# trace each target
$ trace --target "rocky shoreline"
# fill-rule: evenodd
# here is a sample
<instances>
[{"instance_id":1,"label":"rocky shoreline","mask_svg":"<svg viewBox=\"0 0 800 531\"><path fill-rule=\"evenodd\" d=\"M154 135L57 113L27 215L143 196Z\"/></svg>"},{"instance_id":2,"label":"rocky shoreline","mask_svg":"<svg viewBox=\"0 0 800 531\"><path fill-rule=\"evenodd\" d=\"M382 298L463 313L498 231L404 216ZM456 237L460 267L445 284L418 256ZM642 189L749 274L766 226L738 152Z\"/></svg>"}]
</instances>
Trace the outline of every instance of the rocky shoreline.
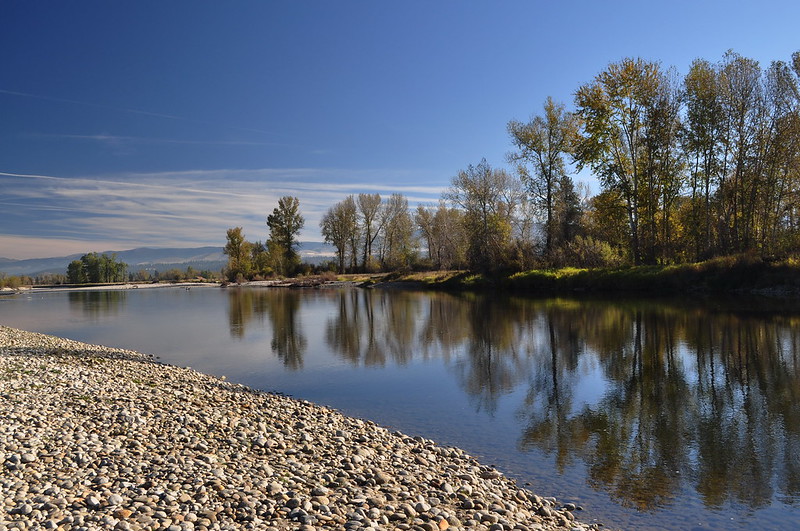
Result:
<instances>
[{"instance_id":1,"label":"rocky shoreline","mask_svg":"<svg viewBox=\"0 0 800 531\"><path fill-rule=\"evenodd\" d=\"M489 530L585 530L599 527L575 520L576 507L538 496L458 449L438 446L433 441L407 436L302 400L260 392L185 368L159 364L147 355L37 334L0 326L0 529L167 529L171 531L215 529L314 529Z\"/></svg>"}]
</instances>

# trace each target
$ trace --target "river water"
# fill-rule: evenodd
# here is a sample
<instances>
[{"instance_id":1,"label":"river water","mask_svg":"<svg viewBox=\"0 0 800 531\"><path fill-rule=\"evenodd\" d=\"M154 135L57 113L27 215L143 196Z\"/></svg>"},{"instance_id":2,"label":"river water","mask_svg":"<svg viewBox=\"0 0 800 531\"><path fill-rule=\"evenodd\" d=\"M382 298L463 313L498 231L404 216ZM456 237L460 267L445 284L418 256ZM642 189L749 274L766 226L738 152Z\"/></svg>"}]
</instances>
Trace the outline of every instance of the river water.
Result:
<instances>
[{"instance_id":1,"label":"river water","mask_svg":"<svg viewBox=\"0 0 800 531\"><path fill-rule=\"evenodd\" d=\"M0 324L154 354L166 363L190 367L257 388L313 401L409 434L460 447L544 495L583 506L579 519L627 529L800 529L800 302L736 297L725 299L651 299L529 298L511 296L352 289L299 290L251 288L163 288L134 290L34 293L0 298Z\"/></svg>"}]
</instances>

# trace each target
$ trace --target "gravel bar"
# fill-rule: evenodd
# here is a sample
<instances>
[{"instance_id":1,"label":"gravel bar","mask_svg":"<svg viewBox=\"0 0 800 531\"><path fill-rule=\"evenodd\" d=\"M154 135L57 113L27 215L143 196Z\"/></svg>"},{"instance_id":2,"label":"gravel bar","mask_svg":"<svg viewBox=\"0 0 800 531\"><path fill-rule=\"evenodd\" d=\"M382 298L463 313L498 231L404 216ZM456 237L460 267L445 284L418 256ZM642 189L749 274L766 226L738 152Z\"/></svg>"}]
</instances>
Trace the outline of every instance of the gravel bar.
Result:
<instances>
[{"instance_id":1,"label":"gravel bar","mask_svg":"<svg viewBox=\"0 0 800 531\"><path fill-rule=\"evenodd\" d=\"M457 448L444 447L424 438L408 436L309 402L255 390L186 368L160 364L146 354L83 343L0 326L0 531L11 529L226 530L230 529L303 530L337 529L464 530L586 530L600 527L579 522L572 514L580 507L535 495Z\"/></svg>"}]
</instances>

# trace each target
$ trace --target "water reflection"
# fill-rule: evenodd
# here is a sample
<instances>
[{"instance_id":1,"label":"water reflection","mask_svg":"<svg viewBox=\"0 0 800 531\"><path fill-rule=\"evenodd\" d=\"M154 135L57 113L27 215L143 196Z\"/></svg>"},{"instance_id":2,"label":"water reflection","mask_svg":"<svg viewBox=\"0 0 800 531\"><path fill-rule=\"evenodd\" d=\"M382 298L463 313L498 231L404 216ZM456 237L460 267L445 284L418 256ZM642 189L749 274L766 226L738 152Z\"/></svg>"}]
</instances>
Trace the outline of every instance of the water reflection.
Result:
<instances>
[{"instance_id":1,"label":"water reflection","mask_svg":"<svg viewBox=\"0 0 800 531\"><path fill-rule=\"evenodd\" d=\"M336 310L328 320L325 330L325 339L330 349L355 366L384 366L390 361L399 365L404 365L410 361L418 346L417 329L417 318L422 312L422 299L411 293L361 290L345 290L331 293Z\"/></svg>"},{"instance_id":2,"label":"water reflection","mask_svg":"<svg viewBox=\"0 0 800 531\"><path fill-rule=\"evenodd\" d=\"M405 365L415 358L425 359L439 357L450 363L459 380L469 395L475 398L479 409L493 410L499 396L513 389L526 376L529 359L521 350L525 331L519 329L518 324L505 318L507 310L499 301L468 296L460 298L445 294L433 293L421 298L419 293L359 290L346 290L332 293L336 310L328 320L325 336L329 348L351 364L358 366L385 366L389 363Z\"/></svg>"},{"instance_id":3,"label":"water reflection","mask_svg":"<svg viewBox=\"0 0 800 531\"><path fill-rule=\"evenodd\" d=\"M123 290L115 290L101 291L72 291L68 293L68 298L70 307L78 310L94 319L98 319L104 316L117 314L124 308L127 298L127 292Z\"/></svg>"},{"instance_id":4,"label":"water reflection","mask_svg":"<svg viewBox=\"0 0 800 531\"><path fill-rule=\"evenodd\" d=\"M293 370L301 369L303 365L303 358L307 345L307 340L301 326L298 312L301 306L301 293L295 290L282 289L266 290L244 289L230 289L228 293L229 309L229 329L232 337L240 339L244 337L247 326L251 321L264 322L265 318L269 321L272 330L271 349L283 362L286 367Z\"/></svg>"},{"instance_id":5,"label":"water reflection","mask_svg":"<svg viewBox=\"0 0 800 531\"><path fill-rule=\"evenodd\" d=\"M315 298L329 309L324 328L324 340L333 353L353 366L383 367L440 358L477 410L494 413L500 398L518 390L524 398L518 406L520 451L539 449L552 456L560 474L570 465L583 464L588 485L607 492L619 504L647 512L670 504L685 490L694 490L709 509L733 502L755 509L769 505L777 498L790 506L800 503L800 313L796 308L762 309L749 303L738 309L723 310L729 303L716 304L654 301L596 301L561 299L537 300L470 295L426 294L372 290L346 290L317 293ZM229 293L231 334L241 338L249 321L267 319L272 329L271 349L290 369L302 369L307 342L298 314L303 293L287 290L233 290Z\"/></svg>"},{"instance_id":6,"label":"water reflection","mask_svg":"<svg viewBox=\"0 0 800 531\"><path fill-rule=\"evenodd\" d=\"M550 313L547 321L552 324L551 351L572 339L575 326L584 331L580 342L567 350L597 360L607 388L597 403L584 403L572 411L559 407L557 398L565 387L560 380L576 376L568 361L553 353L546 370L540 366L538 372L552 372L553 378L535 377L523 411L527 424L520 443L523 449L536 447L555 452L561 465L577 458L586 463L589 484L609 492L620 504L648 511L668 504L684 487L693 487L707 507L716 508L732 500L755 509L769 505L778 492L784 503L797 505L800 480L798 399L800 395L800 368L798 364L798 316L781 314L711 313L703 309L659 304L587 304L582 310L562 309L560 318Z\"/></svg>"},{"instance_id":7,"label":"water reflection","mask_svg":"<svg viewBox=\"0 0 800 531\"><path fill-rule=\"evenodd\" d=\"M460 385L473 399L480 410L494 411L499 397L515 388L526 379L530 371L532 358L525 350L527 345L532 345L534 338L530 337L527 320L508 319L509 315L516 314L517 318L526 314L525 309L513 301L509 305L491 298L479 297L467 303L467 312L457 312L458 321L447 323L447 327L466 330L466 337L444 337L439 339L445 349L452 350L463 344L463 353L452 366Z\"/></svg>"}]
</instances>

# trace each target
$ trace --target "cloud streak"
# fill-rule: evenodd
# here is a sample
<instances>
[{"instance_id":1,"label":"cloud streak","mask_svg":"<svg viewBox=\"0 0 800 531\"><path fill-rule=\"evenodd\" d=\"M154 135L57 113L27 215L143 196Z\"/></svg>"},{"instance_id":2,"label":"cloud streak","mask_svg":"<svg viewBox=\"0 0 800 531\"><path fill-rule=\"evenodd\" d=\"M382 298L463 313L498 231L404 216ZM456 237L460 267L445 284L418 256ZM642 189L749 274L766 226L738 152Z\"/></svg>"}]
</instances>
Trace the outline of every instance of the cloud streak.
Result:
<instances>
[{"instance_id":1,"label":"cloud streak","mask_svg":"<svg viewBox=\"0 0 800 531\"><path fill-rule=\"evenodd\" d=\"M85 141L93 141L116 146L121 144L178 145L236 146L287 147L298 147L291 144L275 142L241 141L237 140L228 141L208 140L189 140L162 138L154 138L114 135L101 134L91 135L65 134L37 134L36 137Z\"/></svg>"},{"instance_id":2,"label":"cloud streak","mask_svg":"<svg viewBox=\"0 0 800 531\"><path fill-rule=\"evenodd\" d=\"M409 184L409 172L386 170L293 169L215 170L121 174L98 177L71 177L0 172L0 186L3 190L0 213L0 256L12 258L30 258L38 255L39 250L49 248L78 253L95 248L100 241L104 250L149 246L179 246L224 245L226 228L242 226L249 240L265 240L267 236L266 218L282 195L293 195L299 198L306 225L300 236L304 241L320 241L319 221L328 208L348 195L366 192L388 195L397 192L407 196L412 208L421 203L433 203L441 196L442 186Z\"/></svg>"},{"instance_id":3,"label":"cloud streak","mask_svg":"<svg viewBox=\"0 0 800 531\"><path fill-rule=\"evenodd\" d=\"M0 88L0 94L33 99L58 103L62 103L126 113L141 115L155 118L207 125L218 125L211 122L189 118L181 116L125 107L108 105L98 103L30 93L9 90ZM226 129L233 130L278 136L285 136L278 133L252 128L241 127L222 125Z\"/></svg>"}]
</instances>

